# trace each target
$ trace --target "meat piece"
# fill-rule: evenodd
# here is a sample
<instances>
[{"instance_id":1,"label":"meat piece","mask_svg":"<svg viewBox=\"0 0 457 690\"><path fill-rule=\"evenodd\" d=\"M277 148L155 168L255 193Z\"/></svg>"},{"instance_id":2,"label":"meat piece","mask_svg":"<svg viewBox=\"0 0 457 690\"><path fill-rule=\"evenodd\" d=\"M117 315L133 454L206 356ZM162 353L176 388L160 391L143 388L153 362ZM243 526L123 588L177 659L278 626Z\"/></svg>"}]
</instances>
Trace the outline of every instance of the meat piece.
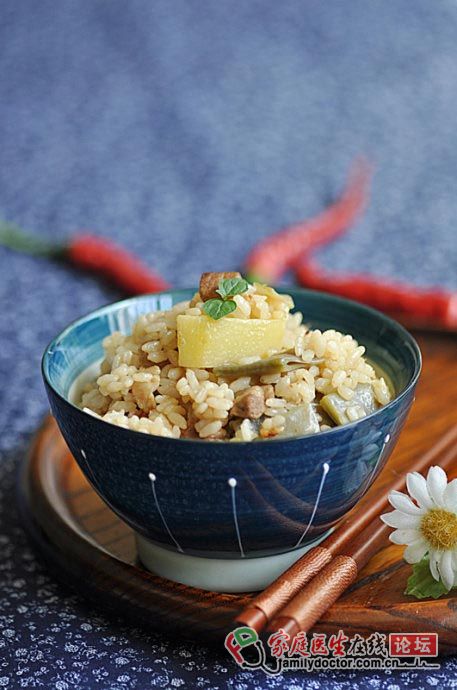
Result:
<instances>
[{"instance_id":1,"label":"meat piece","mask_svg":"<svg viewBox=\"0 0 457 690\"><path fill-rule=\"evenodd\" d=\"M239 417L253 419L259 419L263 414L265 410L265 400L264 391L261 386L253 386L241 392L237 397L233 406L231 409L231 415Z\"/></svg>"},{"instance_id":2,"label":"meat piece","mask_svg":"<svg viewBox=\"0 0 457 690\"><path fill-rule=\"evenodd\" d=\"M221 279L236 278L241 278L241 274L238 272L206 272L201 275L199 287L199 293L202 301L207 301L207 300L220 297L215 290L217 290Z\"/></svg>"}]
</instances>

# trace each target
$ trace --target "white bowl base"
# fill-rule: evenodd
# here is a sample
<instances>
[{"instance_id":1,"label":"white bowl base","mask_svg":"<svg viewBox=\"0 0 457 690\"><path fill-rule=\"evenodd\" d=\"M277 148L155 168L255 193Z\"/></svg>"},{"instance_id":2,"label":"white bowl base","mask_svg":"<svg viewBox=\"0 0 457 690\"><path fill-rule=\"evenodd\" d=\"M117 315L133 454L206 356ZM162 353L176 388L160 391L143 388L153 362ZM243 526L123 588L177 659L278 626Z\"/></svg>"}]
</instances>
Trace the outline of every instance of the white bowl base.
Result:
<instances>
[{"instance_id":1,"label":"white bowl base","mask_svg":"<svg viewBox=\"0 0 457 690\"><path fill-rule=\"evenodd\" d=\"M135 534L139 558L144 566L153 573L170 580L190 586L212 591L230 593L249 592L262 590L310 549L325 539L332 530L329 530L314 541L301 548L281 554L261 557L229 559L198 557L163 548L153 543L140 535Z\"/></svg>"}]
</instances>

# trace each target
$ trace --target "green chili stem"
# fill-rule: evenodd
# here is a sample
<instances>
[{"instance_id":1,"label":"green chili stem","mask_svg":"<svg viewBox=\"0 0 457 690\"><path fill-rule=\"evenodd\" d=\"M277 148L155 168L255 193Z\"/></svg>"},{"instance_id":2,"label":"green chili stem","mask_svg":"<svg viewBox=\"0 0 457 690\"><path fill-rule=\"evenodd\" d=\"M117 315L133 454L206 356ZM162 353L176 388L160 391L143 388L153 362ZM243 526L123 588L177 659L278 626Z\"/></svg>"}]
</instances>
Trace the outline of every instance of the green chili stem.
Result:
<instances>
[{"instance_id":1,"label":"green chili stem","mask_svg":"<svg viewBox=\"0 0 457 690\"><path fill-rule=\"evenodd\" d=\"M66 249L64 245L52 243L30 234L25 233L18 227L9 223L0 221L0 245L23 253L38 256L57 258L64 255Z\"/></svg>"}]
</instances>

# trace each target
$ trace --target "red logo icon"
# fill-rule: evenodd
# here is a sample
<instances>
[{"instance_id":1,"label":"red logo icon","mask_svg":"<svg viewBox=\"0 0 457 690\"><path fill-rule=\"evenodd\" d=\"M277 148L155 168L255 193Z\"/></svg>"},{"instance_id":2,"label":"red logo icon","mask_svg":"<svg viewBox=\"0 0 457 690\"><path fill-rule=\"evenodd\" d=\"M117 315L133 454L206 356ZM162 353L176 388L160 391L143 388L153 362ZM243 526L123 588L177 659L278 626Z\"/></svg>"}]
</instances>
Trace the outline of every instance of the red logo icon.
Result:
<instances>
[{"instance_id":1,"label":"red logo icon","mask_svg":"<svg viewBox=\"0 0 457 690\"><path fill-rule=\"evenodd\" d=\"M403 657L408 657L412 656L423 657L427 656L436 657L438 654L438 637L437 633L393 633L389 635L389 652L390 656Z\"/></svg>"}]
</instances>

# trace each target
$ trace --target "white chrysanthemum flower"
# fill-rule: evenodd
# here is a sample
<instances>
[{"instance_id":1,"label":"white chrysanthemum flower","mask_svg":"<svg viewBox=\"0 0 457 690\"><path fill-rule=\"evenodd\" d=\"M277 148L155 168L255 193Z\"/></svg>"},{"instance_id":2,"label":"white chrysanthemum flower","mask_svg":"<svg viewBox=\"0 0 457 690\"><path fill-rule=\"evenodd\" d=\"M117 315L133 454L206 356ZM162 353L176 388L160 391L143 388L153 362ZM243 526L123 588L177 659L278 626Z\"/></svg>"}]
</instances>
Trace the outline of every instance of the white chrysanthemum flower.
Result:
<instances>
[{"instance_id":1,"label":"white chrysanthemum flower","mask_svg":"<svg viewBox=\"0 0 457 690\"><path fill-rule=\"evenodd\" d=\"M404 559L409 563L418 563L428 552L431 572L435 580L441 580L447 589L457 586L457 478L448 483L445 471L438 465L429 469L426 479L417 472L407 473L406 482L409 495L398 491L392 491L389 495L389 501L395 510L380 517L384 522L395 530L390 536L390 540L397 544L405 544Z\"/></svg>"}]
</instances>

